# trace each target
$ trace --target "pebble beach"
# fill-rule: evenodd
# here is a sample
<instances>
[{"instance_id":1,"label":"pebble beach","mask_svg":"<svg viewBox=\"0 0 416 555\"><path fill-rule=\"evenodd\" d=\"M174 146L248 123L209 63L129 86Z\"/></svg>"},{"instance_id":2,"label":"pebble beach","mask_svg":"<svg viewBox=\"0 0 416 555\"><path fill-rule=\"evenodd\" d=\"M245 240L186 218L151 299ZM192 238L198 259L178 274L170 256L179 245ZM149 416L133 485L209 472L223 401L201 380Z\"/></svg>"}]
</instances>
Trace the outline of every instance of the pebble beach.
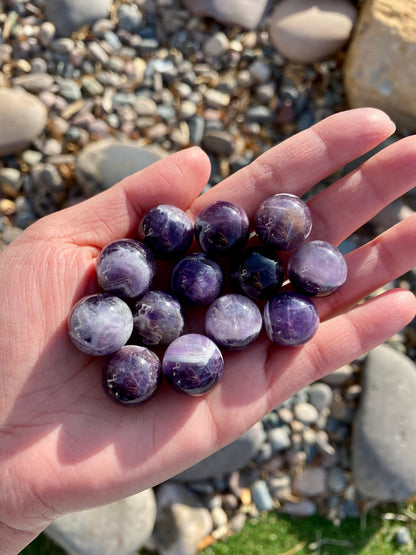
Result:
<instances>
[{"instance_id":1,"label":"pebble beach","mask_svg":"<svg viewBox=\"0 0 416 555\"><path fill-rule=\"evenodd\" d=\"M176 151L198 144L209 154L212 170L207 189L250 163L269 148L334 113L349 108L356 91L346 90L345 69L352 36L371 0L351 1L315 2L326 14L324 18L305 8L307 1L267 0L217 2L206 0L87 0L0 0L0 249L5 249L20 233L38 219L101 192L127 176ZM386 343L296 394L263 418L239 440L167 482L109 506L60 517L45 533L70 554L127 555L146 546L161 555L188 555L240 531L247 520L269 510L300 517L318 514L338 525L344 518L359 517L375 498L400 503L416 495L416 481L413 468L416 452L416 329L412 323ZM377 216L340 246L344 254L415 212L416 196L413 190ZM314 186L313 193L323 189L360 163L356 161ZM403 286L416 292L416 273L411 272L385 287ZM413 132L412 126L403 125L398 114L398 131L386 144ZM288 9L299 16L294 29L286 22ZM407 387L395 388L394 372Z\"/></svg>"}]
</instances>

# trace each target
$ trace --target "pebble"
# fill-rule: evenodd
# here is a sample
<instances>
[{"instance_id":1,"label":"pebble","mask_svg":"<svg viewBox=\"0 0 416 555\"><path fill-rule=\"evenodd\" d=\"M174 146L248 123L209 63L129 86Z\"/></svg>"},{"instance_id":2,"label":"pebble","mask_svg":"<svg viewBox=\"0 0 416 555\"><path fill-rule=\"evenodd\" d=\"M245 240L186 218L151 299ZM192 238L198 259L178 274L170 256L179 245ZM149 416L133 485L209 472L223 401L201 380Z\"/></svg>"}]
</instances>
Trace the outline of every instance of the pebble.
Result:
<instances>
[{"instance_id":1,"label":"pebble","mask_svg":"<svg viewBox=\"0 0 416 555\"><path fill-rule=\"evenodd\" d=\"M298 494L307 497L314 497L326 493L327 489L327 473L325 468L308 466L303 469L301 473L296 476L293 482L293 489Z\"/></svg>"},{"instance_id":2,"label":"pebble","mask_svg":"<svg viewBox=\"0 0 416 555\"><path fill-rule=\"evenodd\" d=\"M348 382L352 378L354 371L353 367L348 364L323 377L320 381L329 385L332 387L337 387L342 386Z\"/></svg>"},{"instance_id":3,"label":"pebble","mask_svg":"<svg viewBox=\"0 0 416 555\"><path fill-rule=\"evenodd\" d=\"M399 546L402 546L409 545L412 541L410 533L408 528L404 526L402 526L396 530L394 538L396 542Z\"/></svg>"},{"instance_id":4,"label":"pebble","mask_svg":"<svg viewBox=\"0 0 416 555\"><path fill-rule=\"evenodd\" d=\"M308 0L282 0L276 7L271 17L269 30L271 39L278 51L290 61L308 64L325 60L340 50L348 40L356 20L357 14L355 6L348 0L317 0L312 3Z\"/></svg>"},{"instance_id":5,"label":"pebble","mask_svg":"<svg viewBox=\"0 0 416 555\"><path fill-rule=\"evenodd\" d=\"M151 537L156 515L156 504L153 490L149 489L138 494L104 506L61 516L45 530L46 535L71 555L128 555L143 547Z\"/></svg>"},{"instance_id":6,"label":"pebble","mask_svg":"<svg viewBox=\"0 0 416 555\"><path fill-rule=\"evenodd\" d=\"M152 539L160 555L168 554L183 555L194 555L201 540L211 533L213 524L210 512L186 486L169 481L159 486L156 493L157 505L157 514Z\"/></svg>"},{"instance_id":7,"label":"pebble","mask_svg":"<svg viewBox=\"0 0 416 555\"><path fill-rule=\"evenodd\" d=\"M312 404L308 403L297 403L294 408L294 414L295 418L301 422L306 425L310 425L315 423L318 419L319 415L317 409Z\"/></svg>"},{"instance_id":8,"label":"pebble","mask_svg":"<svg viewBox=\"0 0 416 555\"><path fill-rule=\"evenodd\" d=\"M270 430L267 435L271 446L274 453L284 450L291 446L291 441L290 430L288 426L283 426L281 427L277 427Z\"/></svg>"},{"instance_id":9,"label":"pebble","mask_svg":"<svg viewBox=\"0 0 416 555\"><path fill-rule=\"evenodd\" d=\"M246 522L247 518L245 514L241 512L237 512L235 515L230 518L229 523L229 529L230 529L232 533L237 534L242 530Z\"/></svg>"},{"instance_id":10,"label":"pebble","mask_svg":"<svg viewBox=\"0 0 416 555\"><path fill-rule=\"evenodd\" d=\"M228 38L226 34L222 32L217 32L211 36L204 42L203 49L204 54L207 58L216 57L220 57L224 55L227 51L229 46L229 42Z\"/></svg>"},{"instance_id":11,"label":"pebble","mask_svg":"<svg viewBox=\"0 0 416 555\"><path fill-rule=\"evenodd\" d=\"M23 180L21 173L18 169L9 167L0 168L0 187L2 194L9 198L14 199L19 195L19 192L22 186Z\"/></svg>"},{"instance_id":12,"label":"pebble","mask_svg":"<svg viewBox=\"0 0 416 555\"><path fill-rule=\"evenodd\" d=\"M214 528L218 528L227 524L228 520L227 514L221 506L217 506L219 507L214 507L211 511L211 516Z\"/></svg>"},{"instance_id":13,"label":"pebble","mask_svg":"<svg viewBox=\"0 0 416 555\"><path fill-rule=\"evenodd\" d=\"M70 36L73 32L78 30L83 26L92 24L101 18L106 18L113 0L89 0L86 2L83 0L46 0L45 9L46 18L54 25L57 34L61 36Z\"/></svg>"},{"instance_id":14,"label":"pebble","mask_svg":"<svg viewBox=\"0 0 416 555\"><path fill-rule=\"evenodd\" d=\"M267 0L229 0L226 2L219 2L215 0L184 0L184 5L195 14L201 16L207 16L227 25L235 25L250 29L254 29L259 25L260 21L264 15L268 4Z\"/></svg>"},{"instance_id":15,"label":"pebble","mask_svg":"<svg viewBox=\"0 0 416 555\"><path fill-rule=\"evenodd\" d=\"M313 515L317 512L317 508L316 504L311 501L307 499L305 499L298 502L291 502L289 501L283 504L281 508L282 512L291 516L296 517L308 517Z\"/></svg>"},{"instance_id":16,"label":"pebble","mask_svg":"<svg viewBox=\"0 0 416 555\"><path fill-rule=\"evenodd\" d=\"M206 130L202 142L202 147L212 154L220 155L225 156L229 155L233 152L234 148L234 138L229 132L220 130Z\"/></svg>"},{"instance_id":17,"label":"pebble","mask_svg":"<svg viewBox=\"0 0 416 555\"><path fill-rule=\"evenodd\" d=\"M29 93L16 89L0 89L0 156L18 153L25 148L43 132L47 122L47 111L43 103L39 101L37 97Z\"/></svg>"},{"instance_id":18,"label":"pebble","mask_svg":"<svg viewBox=\"0 0 416 555\"><path fill-rule=\"evenodd\" d=\"M252 499L256 506L259 511L269 511L273 509L274 505L273 499L270 494L267 484L264 480L258 480L252 485L251 489Z\"/></svg>"},{"instance_id":19,"label":"pebble","mask_svg":"<svg viewBox=\"0 0 416 555\"><path fill-rule=\"evenodd\" d=\"M31 93L37 94L43 91L51 88L54 82L54 77L46 73L39 73L31 73L14 78L12 82L14 87L22 87L27 91Z\"/></svg>"},{"instance_id":20,"label":"pebble","mask_svg":"<svg viewBox=\"0 0 416 555\"><path fill-rule=\"evenodd\" d=\"M104 139L104 140L92 143L82 150L78 156L76 162L75 174L77 178L85 196L91 196L110 187L125 177L144 168L160 159L160 156L148 149L139 147L134 144L121 143L112 139Z\"/></svg>"},{"instance_id":21,"label":"pebble","mask_svg":"<svg viewBox=\"0 0 416 555\"><path fill-rule=\"evenodd\" d=\"M319 413L325 408L329 407L331 405L333 397L333 392L330 386L324 383L315 383L310 385L309 392L309 403L317 409Z\"/></svg>"},{"instance_id":22,"label":"pebble","mask_svg":"<svg viewBox=\"0 0 416 555\"><path fill-rule=\"evenodd\" d=\"M346 478L345 473L340 467L335 467L328 469L328 489L331 491L336 493L344 491L346 488L348 483Z\"/></svg>"}]
</instances>

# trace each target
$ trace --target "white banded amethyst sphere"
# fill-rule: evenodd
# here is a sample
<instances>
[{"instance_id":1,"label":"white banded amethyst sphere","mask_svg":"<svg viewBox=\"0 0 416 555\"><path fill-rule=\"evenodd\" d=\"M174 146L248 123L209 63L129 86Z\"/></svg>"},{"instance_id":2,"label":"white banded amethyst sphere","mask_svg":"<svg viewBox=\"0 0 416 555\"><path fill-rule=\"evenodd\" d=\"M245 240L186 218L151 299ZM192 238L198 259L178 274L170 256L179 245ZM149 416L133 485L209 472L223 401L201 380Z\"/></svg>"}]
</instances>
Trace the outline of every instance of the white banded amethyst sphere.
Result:
<instances>
[{"instance_id":1,"label":"white banded amethyst sphere","mask_svg":"<svg viewBox=\"0 0 416 555\"><path fill-rule=\"evenodd\" d=\"M137 297L141 295L150 288L156 272L156 263L151 253L147 247L138 241L130 239L121 239L108 244L104 247L99 256L96 263L96 272L98 282L101 288L110 293L127 299Z\"/></svg>"},{"instance_id":2,"label":"white banded amethyst sphere","mask_svg":"<svg viewBox=\"0 0 416 555\"><path fill-rule=\"evenodd\" d=\"M179 302L173 295L160 291L148 291L136 302L133 310L134 324L134 329L138 335L142 343L149 346L167 345L183 333L185 323L183 311Z\"/></svg>"},{"instance_id":3,"label":"white banded amethyst sphere","mask_svg":"<svg viewBox=\"0 0 416 555\"><path fill-rule=\"evenodd\" d=\"M231 293L220 297L213 302L208 309L205 316L205 330L207 334L219 347L227 349L241 349L253 343L259 335L262 328L262 316L260 311L256 304L249 298L239 294L233 294Z\"/></svg>"},{"instance_id":4,"label":"white banded amethyst sphere","mask_svg":"<svg viewBox=\"0 0 416 555\"><path fill-rule=\"evenodd\" d=\"M213 341L207 337L200 334L192 333L180 336L168 346L165 352L162 363L163 373L167 382L172 388L181 393L193 396L199 396L209 391L218 383L222 376L223 370L223 358L219 349Z\"/></svg>"},{"instance_id":5,"label":"white banded amethyst sphere","mask_svg":"<svg viewBox=\"0 0 416 555\"><path fill-rule=\"evenodd\" d=\"M70 313L68 327L71 340L78 349L87 354L98 356L112 354L121 348L130 338L133 328L133 316L129 307L123 300L116 296L101 293L82 298L75 304Z\"/></svg>"}]
</instances>

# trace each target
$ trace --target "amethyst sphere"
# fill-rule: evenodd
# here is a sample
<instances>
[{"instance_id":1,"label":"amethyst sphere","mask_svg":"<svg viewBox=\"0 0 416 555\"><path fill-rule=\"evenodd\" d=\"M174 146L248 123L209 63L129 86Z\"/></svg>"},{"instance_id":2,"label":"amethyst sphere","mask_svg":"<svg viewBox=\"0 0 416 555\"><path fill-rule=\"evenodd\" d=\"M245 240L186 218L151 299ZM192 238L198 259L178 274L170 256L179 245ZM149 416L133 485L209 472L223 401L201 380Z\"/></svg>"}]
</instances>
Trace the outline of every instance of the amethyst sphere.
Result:
<instances>
[{"instance_id":1,"label":"amethyst sphere","mask_svg":"<svg viewBox=\"0 0 416 555\"><path fill-rule=\"evenodd\" d=\"M122 239L113 242L105 246L101 252L97 260L96 267L97 280L101 288L108 292L126 299L137 297L147 291L150 287L156 272L156 263L151 253L147 247L138 241L130 239Z\"/></svg>"},{"instance_id":2,"label":"amethyst sphere","mask_svg":"<svg viewBox=\"0 0 416 555\"><path fill-rule=\"evenodd\" d=\"M107 396L114 401L119 404L132 407L141 405L153 395L161 382L162 374L160 361L156 354L144 347L133 345L128 345L123 347L112 356L103 367L102 376L102 386Z\"/></svg>"},{"instance_id":3,"label":"amethyst sphere","mask_svg":"<svg viewBox=\"0 0 416 555\"><path fill-rule=\"evenodd\" d=\"M212 260L202 253L193 253L184 257L177 263L173 269L171 280L172 291L180 300L189 305L201 306L209 304L219 296L223 282L223 274L221 268L218 263Z\"/></svg>"},{"instance_id":4,"label":"amethyst sphere","mask_svg":"<svg viewBox=\"0 0 416 555\"><path fill-rule=\"evenodd\" d=\"M268 300L265 306L263 316L265 330L268 337L271 341L282 346L296 346L304 344L312 338L318 329L319 321L319 316L316 308L312 300L305 296L295 292L282 292Z\"/></svg>"},{"instance_id":5,"label":"amethyst sphere","mask_svg":"<svg viewBox=\"0 0 416 555\"><path fill-rule=\"evenodd\" d=\"M189 249L193 239L193 225L186 213L176 206L162 204L151 209L147 212L141 221L139 227L139 237L147 247L149 247L156 258L166 260L181 256Z\"/></svg>"},{"instance_id":6,"label":"amethyst sphere","mask_svg":"<svg viewBox=\"0 0 416 555\"><path fill-rule=\"evenodd\" d=\"M172 388L179 392L194 396L202 395L212 389L219 381L223 372L223 358L219 349L212 340L203 335L191 333L179 337L168 346L165 352L162 363L163 374L166 380Z\"/></svg>"},{"instance_id":7,"label":"amethyst sphere","mask_svg":"<svg viewBox=\"0 0 416 555\"><path fill-rule=\"evenodd\" d=\"M133 310L134 328L143 344L148 346L167 345L182 334L184 329L184 315L179 301L173 296L162 291L148 291L136 302Z\"/></svg>"},{"instance_id":8,"label":"amethyst sphere","mask_svg":"<svg viewBox=\"0 0 416 555\"><path fill-rule=\"evenodd\" d=\"M340 250L328 242L315 240L305 243L298 248L291 256L288 263L288 276L292 284L302 293L313 296L326 296L336 291L345 281L347 277L347 264Z\"/></svg>"},{"instance_id":9,"label":"amethyst sphere","mask_svg":"<svg viewBox=\"0 0 416 555\"><path fill-rule=\"evenodd\" d=\"M265 247L250 247L243 250L239 256L234 260L231 266L230 275L233 285L250 298L254 300L260 300L269 298L278 292L284 280L284 267L282 262L274 251Z\"/></svg>"},{"instance_id":10,"label":"amethyst sphere","mask_svg":"<svg viewBox=\"0 0 416 555\"><path fill-rule=\"evenodd\" d=\"M255 231L263 244L277 250L288 250L296 248L302 244L310 234L312 227L312 218L310 210L307 206L300 198L295 195L284 193L280 193L271 196L261 203L255 215Z\"/></svg>"},{"instance_id":11,"label":"amethyst sphere","mask_svg":"<svg viewBox=\"0 0 416 555\"><path fill-rule=\"evenodd\" d=\"M228 294L218 298L211 304L206 313L205 318L205 330L207 334L219 347L227 349L241 349L249 345L255 341L261 331L262 325L262 316L260 311L256 304L249 298L238 294Z\"/></svg>"},{"instance_id":12,"label":"amethyst sphere","mask_svg":"<svg viewBox=\"0 0 416 555\"><path fill-rule=\"evenodd\" d=\"M197 216L194 227L195 232L195 236L202 250L209 255L214 256L228 255L236 252L245 245L249 237L250 232L248 216L242 208L235 204L227 201L218 201L204 209Z\"/></svg>"},{"instance_id":13,"label":"amethyst sphere","mask_svg":"<svg viewBox=\"0 0 416 555\"><path fill-rule=\"evenodd\" d=\"M72 341L78 349L88 354L98 356L112 354L121 348L129 339L133 329L133 315L128 305L121 299L112 295L99 293L82 298L74 305L69 316L69 334Z\"/></svg>"}]
</instances>

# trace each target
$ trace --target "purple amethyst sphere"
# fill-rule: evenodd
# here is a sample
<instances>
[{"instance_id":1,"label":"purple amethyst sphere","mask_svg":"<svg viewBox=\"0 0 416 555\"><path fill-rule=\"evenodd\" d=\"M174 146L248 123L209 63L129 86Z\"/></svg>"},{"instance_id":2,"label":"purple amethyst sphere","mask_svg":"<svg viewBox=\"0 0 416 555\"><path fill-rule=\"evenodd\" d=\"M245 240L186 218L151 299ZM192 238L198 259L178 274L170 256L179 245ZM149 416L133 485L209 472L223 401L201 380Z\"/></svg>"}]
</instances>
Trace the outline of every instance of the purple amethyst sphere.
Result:
<instances>
[{"instance_id":1,"label":"purple amethyst sphere","mask_svg":"<svg viewBox=\"0 0 416 555\"><path fill-rule=\"evenodd\" d=\"M202 253L193 253L184 257L177 263L173 269L171 279L171 285L173 293L183 302L189 305L201 306L209 304L219 296L223 282L223 274L221 268L218 263L212 260Z\"/></svg>"},{"instance_id":2,"label":"purple amethyst sphere","mask_svg":"<svg viewBox=\"0 0 416 555\"><path fill-rule=\"evenodd\" d=\"M235 204L227 201L218 201L203 209L197 216L194 227L195 232L195 236L202 250L209 255L214 256L228 255L237 251L245 245L249 237L250 231L248 216L242 208Z\"/></svg>"},{"instance_id":3,"label":"purple amethyst sphere","mask_svg":"<svg viewBox=\"0 0 416 555\"><path fill-rule=\"evenodd\" d=\"M182 334L184 329L184 316L182 308L178 300L173 296L162 291L148 291L136 302L133 310L134 324L134 328L143 344L148 346L167 345Z\"/></svg>"},{"instance_id":4,"label":"purple amethyst sphere","mask_svg":"<svg viewBox=\"0 0 416 555\"><path fill-rule=\"evenodd\" d=\"M328 242L315 240L305 243L298 248L291 256L288 263L288 277L296 289L305 294L313 296L326 296L336 291L345 281L347 277L347 264L340 250Z\"/></svg>"},{"instance_id":5,"label":"purple amethyst sphere","mask_svg":"<svg viewBox=\"0 0 416 555\"><path fill-rule=\"evenodd\" d=\"M254 300L260 300L269 298L278 292L284 280L284 267L282 262L274 251L265 247L250 247L243 250L239 256L232 262L230 273L230 277L236 288L249 297Z\"/></svg>"},{"instance_id":6,"label":"purple amethyst sphere","mask_svg":"<svg viewBox=\"0 0 416 555\"><path fill-rule=\"evenodd\" d=\"M264 309L263 318L265 330L268 337L271 341L282 346L296 346L304 344L314 336L318 328L319 322L319 316L316 307L311 299L295 292L282 292L267 301Z\"/></svg>"},{"instance_id":7,"label":"purple amethyst sphere","mask_svg":"<svg viewBox=\"0 0 416 555\"><path fill-rule=\"evenodd\" d=\"M172 388L179 392L194 396L202 395L212 389L219 381L223 372L223 358L219 349L212 340L205 336L199 334L191 333L179 337L168 346L165 352L162 363L163 373L166 380Z\"/></svg>"},{"instance_id":8,"label":"purple amethyst sphere","mask_svg":"<svg viewBox=\"0 0 416 555\"><path fill-rule=\"evenodd\" d=\"M229 349L241 349L249 345L255 341L261 331L262 325L262 316L260 311L256 304L250 299L242 295L231 293L218 298L211 304L206 313L205 318L205 330L207 334L219 347Z\"/></svg>"},{"instance_id":9,"label":"purple amethyst sphere","mask_svg":"<svg viewBox=\"0 0 416 555\"><path fill-rule=\"evenodd\" d=\"M312 218L310 210L307 206L298 196L285 193L281 193L272 195L262 202L255 215L255 230L259 238L263 244L277 250L288 250L296 248L302 244L310 234L312 227Z\"/></svg>"},{"instance_id":10,"label":"purple amethyst sphere","mask_svg":"<svg viewBox=\"0 0 416 555\"><path fill-rule=\"evenodd\" d=\"M156 263L151 253L147 247L138 241L130 239L121 239L113 242L105 246L98 257L96 264L96 269L97 279L100 287L106 291L123 298L132 298L137 297L147 291L151 285L156 272Z\"/></svg>"},{"instance_id":11,"label":"purple amethyst sphere","mask_svg":"<svg viewBox=\"0 0 416 555\"><path fill-rule=\"evenodd\" d=\"M76 303L70 312L68 327L71 340L78 349L88 354L98 356L112 354L122 347L129 339L133 329L133 315L128 305L118 297L107 294L95 294L83 298Z\"/></svg>"},{"instance_id":12,"label":"purple amethyst sphere","mask_svg":"<svg viewBox=\"0 0 416 555\"><path fill-rule=\"evenodd\" d=\"M123 347L112 356L103 367L102 376L102 386L107 396L114 401L119 404L132 407L141 405L153 395L161 382L162 377L161 364L159 359L155 353L144 347L133 345L128 345Z\"/></svg>"},{"instance_id":13,"label":"purple amethyst sphere","mask_svg":"<svg viewBox=\"0 0 416 555\"><path fill-rule=\"evenodd\" d=\"M162 204L150 209L145 215L141 221L139 227L139 237L143 242L152 252L156 258L166 260L181 256L189 249L193 239L193 225L186 213L176 206Z\"/></svg>"}]
</instances>

